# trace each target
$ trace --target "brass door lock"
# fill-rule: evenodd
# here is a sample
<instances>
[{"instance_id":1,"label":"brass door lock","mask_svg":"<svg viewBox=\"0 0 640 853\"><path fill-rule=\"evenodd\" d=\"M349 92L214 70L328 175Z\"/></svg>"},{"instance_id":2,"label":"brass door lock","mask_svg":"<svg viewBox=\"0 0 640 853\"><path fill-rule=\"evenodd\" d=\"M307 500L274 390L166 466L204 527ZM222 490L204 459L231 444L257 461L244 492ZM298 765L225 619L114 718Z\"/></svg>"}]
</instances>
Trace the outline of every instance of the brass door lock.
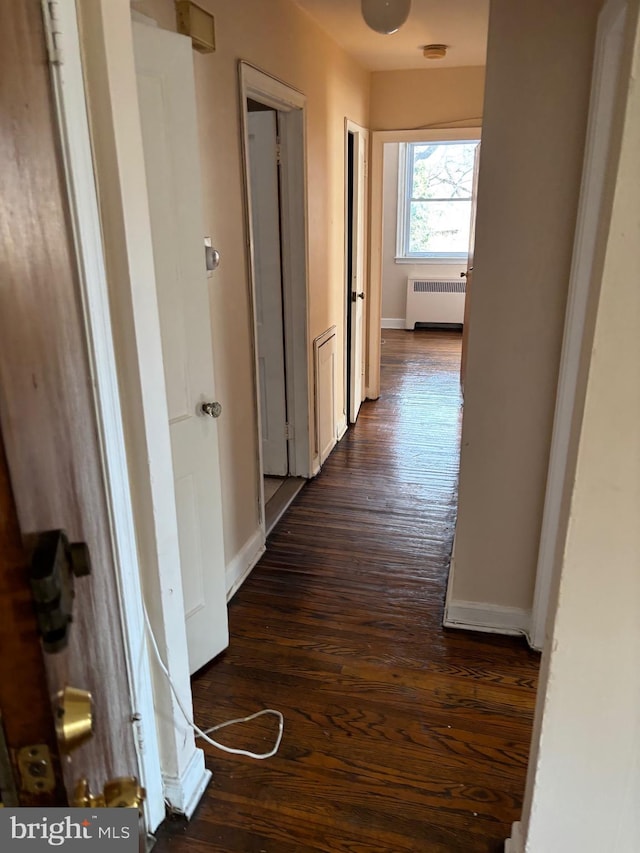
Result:
<instances>
[{"instance_id":1,"label":"brass door lock","mask_svg":"<svg viewBox=\"0 0 640 853\"><path fill-rule=\"evenodd\" d=\"M67 754L76 749L93 736L93 704L91 692L67 686L64 690L59 692L56 697L56 732L61 751Z\"/></svg>"},{"instance_id":2,"label":"brass door lock","mask_svg":"<svg viewBox=\"0 0 640 853\"><path fill-rule=\"evenodd\" d=\"M74 791L73 806L81 808L100 808L104 807L113 808L136 808L139 812L146 797L146 790L139 785L138 780L134 777L121 777L108 781L104 786L102 794L92 795L88 781L85 777L77 782Z\"/></svg>"}]
</instances>

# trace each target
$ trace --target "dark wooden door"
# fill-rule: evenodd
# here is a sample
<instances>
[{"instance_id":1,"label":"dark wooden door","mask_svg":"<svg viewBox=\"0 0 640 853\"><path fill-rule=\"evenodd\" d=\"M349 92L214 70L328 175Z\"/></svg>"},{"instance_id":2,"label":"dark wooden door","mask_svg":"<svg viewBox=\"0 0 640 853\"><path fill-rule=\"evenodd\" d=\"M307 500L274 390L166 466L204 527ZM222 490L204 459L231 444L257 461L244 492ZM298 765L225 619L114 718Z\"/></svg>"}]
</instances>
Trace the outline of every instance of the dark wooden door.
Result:
<instances>
[{"instance_id":1,"label":"dark wooden door","mask_svg":"<svg viewBox=\"0 0 640 853\"><path fill-rule=\"evenodd\" d=\"M0 800L4 806L54 805L66 799L44 661L28 581L28 559L17 518L2 439L0 434L0 649L0 702L2 749L3 762L0 766ZM42 768L42 760L50 760L49 772L39 777L29 775L30 791L23 785L20 767L24 765L26 774L31 765Z\"/></svg>"},{"instance_id":2,"label":"dark wooden door","mask_svg":"<svg viewBox=\"0 0 640 853\"><path fill-rule=\"evenodd\" d=\"M39 0L0 0L0 265L0 423L19 527L24 537L42 531L64 528L71 541L85 541L90 549L93 575L77 580L73 622L67 649L43 656L49 698L66 686L90 690L94 697L95 735L62 764L67 793L78 779L87 776L95 792L112 776L138 775L125 654L89 360L59 146ZM0 575L12 572L13 587L5 585L0 608L25 607L24 577L9 553L0 549ZM23 694L24 684L11 667L11 637L3 637L0 680L10 679L12 697ZM25 691L23 704L25 716L37 712ZM24 673L38 663L25 660Z\"/></svg>"}]
</instances>

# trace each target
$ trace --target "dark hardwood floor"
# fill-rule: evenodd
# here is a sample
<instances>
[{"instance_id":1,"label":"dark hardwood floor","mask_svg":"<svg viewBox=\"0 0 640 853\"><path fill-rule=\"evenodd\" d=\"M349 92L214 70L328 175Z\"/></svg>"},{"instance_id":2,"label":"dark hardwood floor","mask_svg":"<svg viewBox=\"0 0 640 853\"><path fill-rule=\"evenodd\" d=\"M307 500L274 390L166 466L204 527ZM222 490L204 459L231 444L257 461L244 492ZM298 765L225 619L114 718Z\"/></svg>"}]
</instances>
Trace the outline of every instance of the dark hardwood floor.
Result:
<instances>
[{"instance_id":1,"label":"dark hardwood floor","mask_svg":"<svg viewBox=\"0 0 640 853\"><path fill-rule=\"evenodd\" d=\"M520 818L539 659L521 640L444 630L441 625L455 517L460 417L459 372L460 335L447 332L408 332L384 331L381 399L363 404L357 426L349 430L316 479L306 486L270 536L267 553L230 604L231 648L193 680L196 717L202 727L270 706L285 714L285 735L278 756L265 761L229 756L205 746L214 779L190 825L169 822L160 835L156 853L418 853L485 853L501 851L512 821ZM227 744L263 751L272 743L277 723L266 719L226 730L221 737Z\"/></svg>"}]
</instances>

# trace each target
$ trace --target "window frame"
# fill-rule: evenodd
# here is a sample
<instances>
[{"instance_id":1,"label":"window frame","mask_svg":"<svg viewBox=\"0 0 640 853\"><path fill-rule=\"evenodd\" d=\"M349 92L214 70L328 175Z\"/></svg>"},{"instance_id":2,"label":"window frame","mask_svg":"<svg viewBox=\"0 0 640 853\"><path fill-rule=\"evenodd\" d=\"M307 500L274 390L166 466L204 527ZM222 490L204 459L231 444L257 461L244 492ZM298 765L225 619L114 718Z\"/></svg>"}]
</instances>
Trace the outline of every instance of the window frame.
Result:
<instances>
[{"instance_id":1,"label":"window frame","mask_svg":"<svg viewBox=\"0 0 640 853\"><path fill-rule=\"evenodd\" d=\"M409 253L408 249L409 241L409 213L412 197L413 176L409 169L410 149L417 146L431 143L436 144L452 144L459 143L479 144L481 135L467 132L460 136L451 134L445 138L425 138L425 140L398 142L397 221L396 246L395 262L401 264L464 264L468 259L468 251L462 252L453 252Z\"/></svg>"}]
</instances>

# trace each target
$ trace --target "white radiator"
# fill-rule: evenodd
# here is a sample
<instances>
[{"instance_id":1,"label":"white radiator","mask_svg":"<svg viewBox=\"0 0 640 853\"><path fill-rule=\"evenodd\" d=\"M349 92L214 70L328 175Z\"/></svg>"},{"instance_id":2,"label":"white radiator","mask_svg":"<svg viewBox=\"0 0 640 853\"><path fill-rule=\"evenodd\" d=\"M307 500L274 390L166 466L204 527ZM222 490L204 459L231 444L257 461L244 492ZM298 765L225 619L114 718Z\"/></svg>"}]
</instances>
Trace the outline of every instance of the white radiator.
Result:
<instances>
[{"instance_id":1,"label":"white radiator","mask_svg":"<svg viewBox=\"0 0 640 853\"><path fill-rule=\"evenodd\" d=\"M408 278L407 283L407 293L405 329L414 329L416 323L439 324L462 324L464 317L464 308L466 284L465 279L443 280L429 280Z\"/></svg>"}]
</instances>

